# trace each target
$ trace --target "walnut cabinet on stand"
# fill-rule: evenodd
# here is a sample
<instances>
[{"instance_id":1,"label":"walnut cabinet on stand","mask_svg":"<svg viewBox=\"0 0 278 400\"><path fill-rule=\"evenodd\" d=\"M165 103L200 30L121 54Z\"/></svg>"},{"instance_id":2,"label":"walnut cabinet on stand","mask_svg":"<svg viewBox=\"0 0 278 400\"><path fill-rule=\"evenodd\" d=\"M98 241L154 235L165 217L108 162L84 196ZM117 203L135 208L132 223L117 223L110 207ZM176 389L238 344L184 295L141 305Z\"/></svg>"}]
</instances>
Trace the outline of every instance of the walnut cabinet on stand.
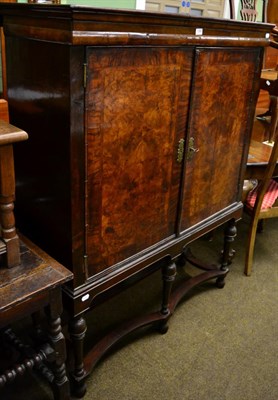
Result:
<instances>
[{"instance_id":1,"label":"walnut cabinet on stand","mask_svg":"<svg viewBox=\"0 0 278 400\"><path fill-rule=\"evenodd\" d=\"M227 273L230 245L236 233L235 224L242 214L241 191L258 89L263 53L272 26L231 21L131 11L97 9L86 7L34 4L1 4L0 8L6 41L7 79L10 121L28 132L30 140L17 146L16 163L17 189L16 216L19 229L74 273L74 280L65 288L65 305L70 315L69 327L75 356L73 376L78 395L85 394L84 378L102 354L123 335L141 326L156 323L165 332L167 320L187 290L214 277L221 288ZM164 282L161 310L128 323L102 340L83 358L83 343L86 331L85 312L93 308L100 297L132 278L145 275L154 265L161 265ZM222 266L206 266L194 259L187 247L189 243L227 221L228 222ZM176 274L176 262L184 259L205 270L171 293L171 286Z\"/></svg>"}]
</instances>

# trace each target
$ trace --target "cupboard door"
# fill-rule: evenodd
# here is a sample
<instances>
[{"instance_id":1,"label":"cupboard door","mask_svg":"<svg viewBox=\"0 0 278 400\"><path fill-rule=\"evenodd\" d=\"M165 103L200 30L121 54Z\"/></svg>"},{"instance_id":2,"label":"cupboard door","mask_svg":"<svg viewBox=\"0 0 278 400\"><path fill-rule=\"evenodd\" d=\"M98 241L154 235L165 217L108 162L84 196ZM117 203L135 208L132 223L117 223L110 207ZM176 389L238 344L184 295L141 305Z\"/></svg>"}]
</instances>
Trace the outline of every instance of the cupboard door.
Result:
<instances>
[{"instance_id":1,"label":"cupboard door","mask_svg":"<svg viewBox=\"0 0 278 400\"><path fill-rule=\"evenodd\" d=\"M88 47L87 52L86 121L87 137L87 179L86 216L88 267L88 276L92 275L129 258L160 242L168 240L176 234L177 212L181 174L181 164L176 162L178 141L185 136L192 62L192 50L132 48L98 49Z\"/></svg>"},{"instance_id":2,"label":"cupboard door","mask_svg":"<svg viewBox=\"0 0 278 400\"><path fill-rule=\"evenodd\" d=\"M188 131L188 143L193 144L194 150L185 163L185 171L181 219L181 232L201 221L234 204L240 200L242 180L242 169L246 164L247 151L253 108L257 92L254 86L254 74L258 76L260 57L260 49L254 48L238 49L198 48L195 57Z\"/></svg>"}]
</instances>

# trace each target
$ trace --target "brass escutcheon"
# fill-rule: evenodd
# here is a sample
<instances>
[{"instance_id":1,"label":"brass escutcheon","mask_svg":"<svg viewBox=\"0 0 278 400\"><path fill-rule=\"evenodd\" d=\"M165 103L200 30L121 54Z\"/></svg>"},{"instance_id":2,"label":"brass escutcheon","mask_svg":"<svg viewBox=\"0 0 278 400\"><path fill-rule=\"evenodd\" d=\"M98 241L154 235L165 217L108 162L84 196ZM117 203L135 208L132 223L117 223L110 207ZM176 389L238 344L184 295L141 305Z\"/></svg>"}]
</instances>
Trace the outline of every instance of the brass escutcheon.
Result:
<instances>
[{"instance_id":1,"label":"brass escutcheon","mask_svg":"<svg viewBox=\"0 0 278 400\"><path fill-rule=\"evenodd\" d=\"M191 160L193 156L193 155L199 151L199 149L194 147L194 138L192 137L191 136L188 143L187 160Z\"/></svg>"}]
</instances>

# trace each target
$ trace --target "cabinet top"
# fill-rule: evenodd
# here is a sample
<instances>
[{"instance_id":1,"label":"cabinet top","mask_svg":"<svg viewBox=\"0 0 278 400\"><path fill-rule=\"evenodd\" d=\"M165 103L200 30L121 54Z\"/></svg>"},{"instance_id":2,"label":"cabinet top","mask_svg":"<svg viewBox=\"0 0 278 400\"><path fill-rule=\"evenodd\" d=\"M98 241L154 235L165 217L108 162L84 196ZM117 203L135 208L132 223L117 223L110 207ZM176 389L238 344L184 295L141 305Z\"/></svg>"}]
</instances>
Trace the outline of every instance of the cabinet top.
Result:
<instances>
[{"instance_id":1,"label":"cabinet top","mask_svg":"<svg viewBox=\"0 0 278 400\"><path fill-rule=\"evenodd\" d=\"M84 6L8 3L0 3L0 22L4 28L6 36L14 36L65 43L75 45L140 45L197 45L267 46L269 41L269 35L274 25L268 24L221 19L196 17L179 14L156 13L136 10L104 9Z\"/></svg>"}]
</instances>

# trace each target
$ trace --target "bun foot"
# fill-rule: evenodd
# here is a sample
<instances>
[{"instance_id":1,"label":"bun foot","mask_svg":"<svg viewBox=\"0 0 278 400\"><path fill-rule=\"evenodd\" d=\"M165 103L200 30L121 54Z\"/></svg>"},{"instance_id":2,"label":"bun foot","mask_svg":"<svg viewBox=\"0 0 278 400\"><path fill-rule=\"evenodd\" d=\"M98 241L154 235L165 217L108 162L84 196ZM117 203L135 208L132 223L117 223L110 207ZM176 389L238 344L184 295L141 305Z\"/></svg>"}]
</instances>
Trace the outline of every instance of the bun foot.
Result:
<instances>
[{"instance_id":1,"label":"bun foot","mask_svg":"<svg viewBox=\"0 0 278 400\"><path fill-rule=\"evenodd\" d=\"M87 389L85 382L77 382L75 381L72 386L72 390L71 391L73 396L79 399L85 398L84 397L86 393Z\"/></svg>"},{"instance_id":2,"label":"bun foot","mask_svg":"<svg viewBox=\"0 0 278 400\"><path fill-rule=\"evenodd\" d=\"M220 277L216 279L216 284L217 288L221 288L220 289L224 288L225 284L225 277Z\"/></svg>"},{"instance_id":3,"label":"bun foot","mask_svg":"<svg viewBox=\"0 0 278 400\"><path fill-rule=\"evenodd\" d=\"M158 329L157 329L160 334L166 334L168 331L169 327L167 323L168 322L162 322L164 323L160 323L158 327Z\"/></svg>"}]
</instances>

